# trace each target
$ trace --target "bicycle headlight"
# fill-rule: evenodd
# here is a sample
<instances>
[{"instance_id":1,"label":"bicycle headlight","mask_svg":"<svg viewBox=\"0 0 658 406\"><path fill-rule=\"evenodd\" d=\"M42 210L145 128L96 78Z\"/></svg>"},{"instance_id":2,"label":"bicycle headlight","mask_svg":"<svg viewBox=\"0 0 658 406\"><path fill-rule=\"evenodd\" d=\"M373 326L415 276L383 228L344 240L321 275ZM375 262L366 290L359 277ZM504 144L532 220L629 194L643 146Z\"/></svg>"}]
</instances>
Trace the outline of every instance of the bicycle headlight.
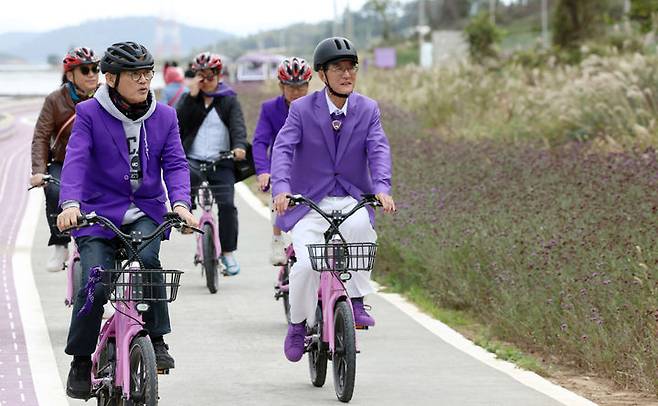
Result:
<instances>
[{"instance_id":1,"label":"bicycle headlight","mask_svg":"<svg viewBox=\"0 0 658 406\"><path fill-rule=\"evenodd\" d=\"M144 312L148 311L150 307L148 303L138 303L136 306L136 310L139 312Z\"/></svg>"}]
</instances>

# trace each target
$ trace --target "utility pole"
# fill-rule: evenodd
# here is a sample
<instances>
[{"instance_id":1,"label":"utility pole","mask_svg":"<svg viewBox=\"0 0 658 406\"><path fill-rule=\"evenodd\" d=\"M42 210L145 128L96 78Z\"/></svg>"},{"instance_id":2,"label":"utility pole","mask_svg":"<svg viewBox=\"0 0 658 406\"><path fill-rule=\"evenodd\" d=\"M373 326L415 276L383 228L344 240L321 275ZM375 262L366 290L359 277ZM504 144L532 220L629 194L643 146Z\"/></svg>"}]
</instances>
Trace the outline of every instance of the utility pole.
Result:
<instances>
[{"instance_id":1,"label":"utility pole","mask_svg":"<svg viewBox=\"0 0 658 406\"><path fill-rule=\"evenodd\" d=\"M422 66L422 48L424 40L423 39L423 30L420 28L426 25L425 10L425 4L424 0L418 0L418 13L419 17L418 24L418 38L419 42L418 46L419 54L419 66Z\"/></svg>"},{"instance_id":2,"label":"utility pole","mask_svg":"<svg viewBox=\"0 0 658 406\"><path fill-rule=\"evenodd\" d=\"M353 34L353 16L350 9L349 0L348 0L346 5L344 17L344 25L345 25L344 29L346 37L354 41Z\"/></svg>"},{"instance_id":3,"label":"utility pole","mask_svg":"<svg viewBox=\"0 0 658 406\"><path fill-rule=\"evenodd\" d=\"M546 49L549 47L548 28L548 0L541 0L541 10L542 32L542 40L544 48Z\"/></svg>"},{"instance_id":4,"label":"utility pole","mask_svg":"<svg viewBox=\"0 0 658 406\"><path fill-rule=\"evenodd\" d=\"M332 33L333 31L333 36L337 36L338 34L338 18L337 5L336 0L333 0L333 9L334 15L333 24L333 28Z\"/></svg>"}]
</instances>

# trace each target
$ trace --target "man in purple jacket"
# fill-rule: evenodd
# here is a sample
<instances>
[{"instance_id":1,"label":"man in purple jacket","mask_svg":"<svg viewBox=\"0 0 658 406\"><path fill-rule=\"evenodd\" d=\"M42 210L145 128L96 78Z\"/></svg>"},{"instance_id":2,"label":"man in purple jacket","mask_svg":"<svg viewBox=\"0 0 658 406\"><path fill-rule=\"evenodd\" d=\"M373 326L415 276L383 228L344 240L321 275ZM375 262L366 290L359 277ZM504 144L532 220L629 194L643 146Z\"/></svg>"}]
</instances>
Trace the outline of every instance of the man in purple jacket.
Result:
<instances>
[{"instance_id":1,"label":"man in purple jacket","mask_svg":"<svg viewBox=\"0 0 658 406\"><path fill-rule=\"evenodd\" d=\"M272 185L275 208L278 214L277 225L284 231L290 230L297 261L291 270L289 286L291 323L284 344L285 355L291 362L299 361L303 354L306 325L314 325L320 275L312 269L305 244L324 242L323 232L329 227L325 220L304 206L298 206L288 211L288 194L301 194L314 201L326 212L351 210L364 193L374 193L382 204L385 212L394 212L395 205L391 195L391 160L389 144L380 123L380 113L376 102L353 91L358 69L358 56L353 44L343 37L332 37L320 42L314 51L314 68L325 85L324 89L301 98L291 104L288 117L275 142L272 163ZM364 310L363 297L373 291L369 272L355 272L347 285L347 291L352 299L355 323L364 326L374 326L374 319ZM341 226L341 231L348 242L375 242L374 212L362 208Z\"/></svg>"},{"instance_id":2,"label":"man in purple jacket","mask_svg":"<svg viewBox=\"0 0 658 406\"><path fill-rule=\"evenodd\" d=\"M106 217L125 232L139 231L148 235L161 223L166 212L166 196L162 184L163 178L174 210L190 225L196 226L197 222L190 212L189 171L179 136L176 113L173 108L156 102L154 94L150 89L154 63L152 56L144 46L131 42L121 42L113 45L106 50L100 65L108 83L99 88L92 99L76 105L77 116L68 145L61 178L60 204L64 210L58 217L58 228L62 230L76 225L81 212L94 212ZM87 399L90 395L91 357L97 342L105 298L102 282L95 285L95 299L88 314L79 311L85 302L84 288L77 293L65 352L74 357L68 377L66 392L69 397ZM88 280L90 267L99 266L105 269L114 269L115 244L113 232L93 225L73 232L80 254L84 281ZM166 302L157 302L143 316L155 350L158 369L172 369L174 362L163 339L171 330ZM153 241L139 253L146 268L155 269L161 268L159 260L160 241Z\"/></svg>"},{"instance_id":3,"label":"man in purple jacket","mask_svg":"<svg viewBox=\"0 0 658 406\"><path fill-rule=\"evenodd\" d=\"M260 189L265 192L269 189L271 173L270 167L271 161L270 152L279 131L283 126L288 114L289 106L292 101L304 96L308 93L309 82L312 77L312 69L304 59L296 57L283 59L278 68L277 73L281 95L266 101L262 104L259 118L256 127L253 139L253 155L255 167ZM274 224L276 216L273 212L272 218L273 226L273 233L270 256L270 260L273 265L283 265L286 260L284 239L281 234L281 229Z\"/></svg>"}]
</instances>

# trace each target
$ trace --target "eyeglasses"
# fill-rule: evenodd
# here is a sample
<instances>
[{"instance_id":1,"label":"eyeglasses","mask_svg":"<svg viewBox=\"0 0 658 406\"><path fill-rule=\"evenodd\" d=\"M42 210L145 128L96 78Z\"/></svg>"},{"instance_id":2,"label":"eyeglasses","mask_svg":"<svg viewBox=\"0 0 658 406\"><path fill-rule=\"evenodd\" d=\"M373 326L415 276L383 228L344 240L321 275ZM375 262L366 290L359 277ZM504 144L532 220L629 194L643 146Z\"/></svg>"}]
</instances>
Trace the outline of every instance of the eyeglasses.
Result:
<instances>
[{"instance_id":1,"label":"eyeglasses","mask_svg":"<svg viewBox=\"0 0 658 406\"><path fill-rule=\"evenodd\" d=\"M85 65L79 66L81 74L87 76L90 72L93 72L93 74L98 74L99 70L98 65L93 65L89 66Z\"/></svg>"},{"instance_id":2,"label":"eyeglasses","mask_svg":"<svg viewBox=\"0 0 658 406\"><path fill-rule=\"evenodd\" d=\"M330 65L327 69L333 73L339 74L342 74L346 72L352 75L356 73L359 69L359 68L358 64L355 64L349 67L343 68L337 65Z\"/></svg>"},{"instance_id":3,"label":"eyeglasses","mask_svg":"<svg viewBox=\"0 0 658 406\"><path fill-rule=\"evenodd\" d=\"M199 72L196 75L206 81L212 81L217 75L216 73L212 73L204 75L203 73Z\"/></svg>"},{"instance_id":4,"label":"eyeglasses","mask_svg":"<svg viewBox=\"0 0 658 406\"><path fill-rule=\"evenodd\" d=\"M154 76L155 72L151 70L149 71L135 71L127 72L127 73L133 81L138 82L143 77L146 81L150 81Z\"/></svg>"}]
</instances>

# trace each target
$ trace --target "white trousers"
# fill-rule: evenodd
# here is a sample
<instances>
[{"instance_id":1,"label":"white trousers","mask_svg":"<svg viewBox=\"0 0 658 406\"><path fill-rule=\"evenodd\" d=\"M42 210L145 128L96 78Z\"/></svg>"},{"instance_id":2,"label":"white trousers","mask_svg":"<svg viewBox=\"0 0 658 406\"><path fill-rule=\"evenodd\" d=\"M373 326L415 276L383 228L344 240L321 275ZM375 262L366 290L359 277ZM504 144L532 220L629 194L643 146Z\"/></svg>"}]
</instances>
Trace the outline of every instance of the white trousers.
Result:
<instances>
[{"instance_id":1,"label":"white trousers","mask_svg":"<svg viewBox=\"0 0 658 406\"><path fill-rule=\"evenodd\" d=\"M290 233L297 260L291 270L289 278L289 291L291 323L299 323L306 320L308 325L314 325L320 279L320 273L312 269L306 244L324 243L324 232L329 228L329 223L312 209L293 228ZM346 220L340 227L340 231L347 242L376 242L377 236L370 222L367 210L363 207ZM346 284L347 292L350 297L361 297L374 292L370 282L370 272L364 271L352 272L352 277ZM331 213L334 209L346 212L352 209L358 203L353 197L325 197L318 205L324 212Z\"/></svg>"}]
</instances>

